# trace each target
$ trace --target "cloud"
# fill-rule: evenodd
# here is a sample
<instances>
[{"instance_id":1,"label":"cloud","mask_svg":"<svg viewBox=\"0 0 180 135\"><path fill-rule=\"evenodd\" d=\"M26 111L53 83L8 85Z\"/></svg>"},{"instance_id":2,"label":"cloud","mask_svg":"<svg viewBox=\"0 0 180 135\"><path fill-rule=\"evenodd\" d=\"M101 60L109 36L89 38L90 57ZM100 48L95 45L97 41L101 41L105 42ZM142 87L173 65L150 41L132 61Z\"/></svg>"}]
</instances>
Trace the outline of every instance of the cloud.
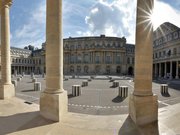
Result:
<instances>
[{"instance_id":1,"label":"cloud","mask_svg":"<svg viewBox=\"0 0 180 135\"><path fill-rule=\"evenodd\" d=\"M179 28L180 26L180 9L173 8L172 6L167 3L166 3L162 1L155 1L154 10L154 20L155 18L154 29L155 29L160 25L165 22L169 22L174 24L178 26Z\"/></svg>"},{"instance_id":2,"label":"cloud","mask_svg":"<svg viewBox=\"0 0 180 135\"><path fill-rule=\"evenodd\" d=\"M92 33L89 35L97 35L104 34L108 36L117 36L121 37L126 36L126 37L128 40L128 42L134 42L135 27L136 7L136 1L134 0L117 0L112 2L108 2L104 0L100 0L92 7L89 13L90 14L85 17L85 21L88 26L89 30L84 33L83 32L83 36L85 33Z\"/></svg>"},{"instance_id":3,"label":"cloud","mask_svg":"<svg viewBox=\"0 0 180 135\"><path fill-rule=\"evenodd\" d=\"M90 10L88 14L85 18L85 22L88 26L88 30L84 31L80 31L76 33L80 36L86 36L86 34L93 36L93 35L97 35L104 34L108 36L118 36L120 37L125 36L127 40L128 43L135 43L135 29L136 23L135 25L136 19L136 0L117 0L109 2L106 0L98 0ZM162 1L156 0L155 3L154 13L155 15L155 20L154 29L155 29L161 24L165 22L170 22L180 27L180 9L177 9L173 7L169 4Z\"/></svg>"},{"instance_id":4,"label":"cloud","mask_svg":"<svg viewBox=\"0 0 180 135\"><path fill-rule=\"evenodd\" d=\"M63 36L65 37L74 36L78 36L80 34L78 31L85 32L86 29L87 31L87 25L85 23L84 19L86 15L89 11L91 6L97 1L95 0L87 0L89 1L79 0L75 1L69 0L64 0L63 3ZM79 34L77 34L78 32Z\"/></svg>"},{"instance_id":5,"label":"cloud","mask_svg":"<svg viewBox=\"0 0 180 135\"><path fill-rule=\"evenodd\" d=\"M27 23L24 24L20 27L15 30L12 37L12 45L14 46L23 47L29 44L35 45L40 47L40 46L45 40L45 33L46 15L46 4L45 2L41 2L37 4L39 4L33 11L30 15L27 20Z\"/></svg>"}]
</instances>

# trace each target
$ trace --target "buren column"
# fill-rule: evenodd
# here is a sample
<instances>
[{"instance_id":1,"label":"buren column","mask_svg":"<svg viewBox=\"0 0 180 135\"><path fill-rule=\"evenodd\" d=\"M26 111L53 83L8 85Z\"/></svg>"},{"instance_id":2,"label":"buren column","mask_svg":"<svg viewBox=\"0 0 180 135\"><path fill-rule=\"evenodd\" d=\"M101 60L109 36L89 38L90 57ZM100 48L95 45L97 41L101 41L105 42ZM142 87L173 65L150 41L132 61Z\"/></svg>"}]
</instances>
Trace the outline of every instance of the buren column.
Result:
<instances>
[{"instance_id":1,"label":"buren column","mask_svg":"<svg viewBox=\"0 0 180 135\"><path fill-rule=\"evenodd\" d=\"M67 91L64 91L63 86L63 48L62 27L62 0L47 0L46 27L46 87L45 91L41 93L40 102L40 111L41 115L48 119L56 121L60 121L61 120L63 115L67 112Z\"/></svg>"},{"instance_id":2,"label":"buren column","mask_svg":"<svg viewBox=\"0 0 180 135\"><path fill-rule=\"evenodd\" d=\"M2 69L1 74L2 78L0 88L0 99L3 99L13 97L15 95L15 91L14 86L11 82L11 70L10 53L10 26L9 13L9 9L12 3L12 0L2 0L0 1L0 5L1 23L1 71Z\"/></svg>"},{"instance_id":3,"label":"buren column","mask_svg":"<svg viewBox=\"0 0 180 135\"><path fill-rule=\"evenodd\" d=\"M152 46L153 40L153 33L152 24L150 18L150 14L152 13L154 1L152 0L137 0L137 10L136 31L136 36L135 57L135 85L133 94L130 95L129 108L129 113L133 121L138 125L142 125L153 122L153 121L157 121L158 115L158 107L157 96L152 94L152 50L153 44Z\"/></svg>"}]
</instances>

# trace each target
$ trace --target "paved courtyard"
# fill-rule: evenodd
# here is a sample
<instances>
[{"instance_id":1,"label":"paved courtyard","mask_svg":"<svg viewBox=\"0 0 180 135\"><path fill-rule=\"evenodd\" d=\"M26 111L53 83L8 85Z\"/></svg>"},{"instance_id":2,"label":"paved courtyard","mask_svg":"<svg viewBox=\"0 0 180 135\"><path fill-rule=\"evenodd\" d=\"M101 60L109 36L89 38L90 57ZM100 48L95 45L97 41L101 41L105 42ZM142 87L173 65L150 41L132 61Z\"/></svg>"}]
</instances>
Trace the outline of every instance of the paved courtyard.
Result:
<instances>
[{"instance_id":1,"label":"paved courtyard","mask_svg":"<svg viewBox=\"0 0 180 135\"><path fill-rule=\"evenodd\" d=\"M87 114L100 115L106 115L127 114L128 112L128 102L129 98L128 97L123 99L118 96L118 87L114 88L113 89L112 84L106 76L96 76L96 78L89 82L88 81L88 86L80 88L82 89L82 95L77 97L73 97L72 94L72 85L81 85L83 80L88 80L86 79L90 77L88 76L81 76L73 80L70 76L66 76L71 79L64 81L64 89L67 90L68 94L68 110L71 112ZM153 92L158 95L159 108L160 108L178 103L180 103L180 80L170 80L172 81L164 80L160 80L158 81L154 81L153 84ZM16 88L16 96L25 100L31 105L31 103L34 103L39 104L39 101L40 91L34 91L33 88L34 87L30 76L26 76L22 78L22 79L18 84ZM110 76L117 81L118 81L121 86L128 86L129 94L133 91L134 86L134 82L133 82L131 77L126 77ZM169 95L161 95L160 90L160 84L162 84L163 83L168 83L169 87ZM40 76L36 76L38 82L41 82L42 88L43 91L45 88L45 82L46 80ZM17 76L11 79L16 81Z\"/></svg>"}]
</instances>

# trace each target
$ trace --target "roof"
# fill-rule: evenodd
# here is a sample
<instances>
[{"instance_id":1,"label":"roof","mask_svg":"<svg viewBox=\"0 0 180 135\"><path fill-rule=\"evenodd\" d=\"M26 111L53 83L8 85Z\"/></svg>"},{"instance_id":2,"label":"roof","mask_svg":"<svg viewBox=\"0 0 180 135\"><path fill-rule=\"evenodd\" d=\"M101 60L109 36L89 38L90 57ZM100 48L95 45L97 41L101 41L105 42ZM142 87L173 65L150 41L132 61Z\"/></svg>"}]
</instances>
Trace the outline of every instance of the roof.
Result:
<instances>
[{"instance_id":1,"label":"roof","mask_svg":"<svg viewBox=\"0 0 180 135\"><path fill-rule=\"evenodd\" d=\"M25 49L14 47L10 47L11 50L15 49L13 50L19 50L29 52L31 52L31 50Z\"/></svg>"},{"instance_id":2,"label":"roof","mask_svg":"<svg viewBox=\"0 0 180 135\"><path fill-rule=\"evenodd\" d=\"M169 22L166 22L162 24L154 31L153 35L154 33L154 39L156 39L168 34L173 32L179 29L180 29L180 28L173 24Z\"/></svg>"}]
</instances>

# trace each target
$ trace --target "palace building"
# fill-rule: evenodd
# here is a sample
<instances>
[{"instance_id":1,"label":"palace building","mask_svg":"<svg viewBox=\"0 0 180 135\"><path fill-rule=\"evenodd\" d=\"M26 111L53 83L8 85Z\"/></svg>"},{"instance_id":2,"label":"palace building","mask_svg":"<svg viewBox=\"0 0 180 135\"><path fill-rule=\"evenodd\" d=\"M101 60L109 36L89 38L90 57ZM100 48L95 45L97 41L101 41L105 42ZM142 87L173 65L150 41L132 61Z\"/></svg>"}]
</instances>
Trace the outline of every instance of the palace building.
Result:
<instances>
[{"instance_id":1,"label":"palace building","mask_svg":"<svg viewBox=\"0 0 180 135\"><path fill-rule=\"evenodd\" d=\"M102 36L92 37L85 37L71 38L64 39L64 74L96 74L107 75L109 74L114 75L112 74L121 75L133 75L134 63L134 45L128 44L126 44L126 40L123 36L122 38L116 37L107 37L104 35L100 35Z\"/></svg>"},{"instance_id":2,"label":"palace building","mask_svg":"<svg viewBox=\"0 0 180 135\"><path fill-rule=\"evenodd\" d=\"M173 79L178 79L180 76L180 70L179 72L180 66L180 28L168 22L166 22L159 26L154 33L154 37L153 54L153 73L154 77L158 78Z\"/></svg>"},{"instance_id":3,"label":"palace building","mask_svg":"<svg viewBox=\"0 0 180 135\"><path fill-rule=\"evenodd\" d=\"M41 74L45 72L45 51L43 47L45 45L43 44L41 49L39 49L31 50L32 46L30 44L28 47L24 47L27 49L15 48L17 47L11 47L11 70L12 74L29 74L33 72L33 73L37 74Z\"/></svg>"},{"instance_id":4,"label":"palace building","mask_svg":"<svg viewBox=\"0 0 180 135\"><path fill-rule=\"evenodd\" d=\"M126 40L123 36L122 38L116 37L107 37L104 35L94 37L79 37L73 38L71 37L64 39L63 43L64 47L64 74L67 75L73 74L82 75L96 74L103 75L114 75L112 74L121 75L133 75L134 69L134 45L130 44L126 44ZM22 49L14 47L11 47L11 58L12 74L29 74L32 72L36 74L40 74L45 73L45 43L43 43L41 49L31 49L34 48L30 45Z\"/></svg>"}]
</instances>

